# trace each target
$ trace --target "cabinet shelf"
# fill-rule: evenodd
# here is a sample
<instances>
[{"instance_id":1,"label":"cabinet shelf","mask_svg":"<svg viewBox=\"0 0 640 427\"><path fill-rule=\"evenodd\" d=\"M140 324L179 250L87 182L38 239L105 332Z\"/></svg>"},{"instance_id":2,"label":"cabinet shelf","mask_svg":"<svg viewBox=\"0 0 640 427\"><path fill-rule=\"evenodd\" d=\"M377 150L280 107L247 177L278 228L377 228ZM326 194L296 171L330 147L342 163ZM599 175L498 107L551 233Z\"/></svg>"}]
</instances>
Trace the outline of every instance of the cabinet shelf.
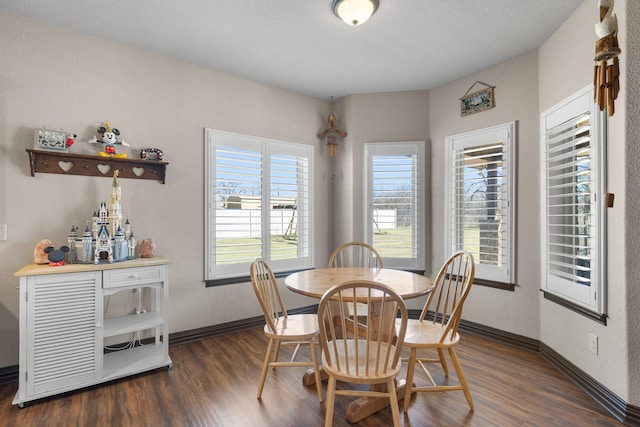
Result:
<instances>
[{"instance_id":1,"label":"cabinet shelf","mask_svg":"<svg viewBox=\"0 0 640 427\"><path fill-rule=\"evenodd\" d=\"M145 179L157 180L164 184L166 176L166 167L169 163L160 161L105 157L30 149L26 149L29 156L31 176L35 176L35 172L74 175L99 176L112 178L114 170L119 170L119 178Z\"/></svg>"},{"instance_id":2,"label":"cabinet shelf","mask_svg":"<svg viewBox=\"0 0 640 427\"><path fill-rule=\"evenodd\" d=\"M162 345L151 344L123 350L110 353L104 355L103 376L104 381L127 376L137 373L166 366L171 368L172 362Z\"/></svg>"},{"instance_id":3,"label":"cabinet shelf","mask_svg":"<svg viewBox=\"0 0 640 427\"><path fill-rule=\"evenodd\" d=\"M154 328L163 324L163 319L159 312L146 312L148 313L133 314L115 318L104 319L104 323L103 336L104 338Z\"/></svg>"}]
</instances>

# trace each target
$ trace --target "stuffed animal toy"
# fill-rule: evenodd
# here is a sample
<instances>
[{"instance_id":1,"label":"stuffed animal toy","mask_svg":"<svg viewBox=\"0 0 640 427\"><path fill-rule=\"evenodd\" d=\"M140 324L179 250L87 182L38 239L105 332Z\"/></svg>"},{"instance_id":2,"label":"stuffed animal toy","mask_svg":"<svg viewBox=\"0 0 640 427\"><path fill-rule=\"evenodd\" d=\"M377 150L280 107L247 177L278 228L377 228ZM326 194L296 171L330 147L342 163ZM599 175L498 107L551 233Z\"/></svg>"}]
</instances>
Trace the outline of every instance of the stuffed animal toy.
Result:
<instances>
[{"instance_id":1,"label":"stuffed animal toy","mask_svg":"<svg viewBox=\"0 0 640 427\"><path fill-rule=\"evenodd\" d=\"M118 144L129 147L130 145L123 140L117 141L117 136L120 136L120 131L116 128L112 128L109 121L106 121L104 126L97 129L97 131L101 136L101 140L98 141L97 137L92 138L88 143L102 143L104 146L104 151L99 153L100 156L105 157L127 158L126 153L121 154L117 154L115 146Z\"/></svg>"},{"instance_id":2,"label":"stuffed animal toy","mask_svg":"<svg viewBox=\"0 0 640 427\"><path fill-rule=\"evenodd\" d=\"M155 250L156 249L155 242L151 239L143 239L141 243L141 248L140 246L141 253L141 257L144 258L150 258L154 256Z\"/></svg>"},{"instance_id":3,"label":"stuffed animal toy","mask_svg":"<svg viewBox=\"0 0 640 427\"><path fill-rule=\"evenodd\" d=\"M69 247L65 246L61 246L60 249L56 249L52 246L44 248L44 252L48 254L49 266L60 266L65 264L64 262L65 254L69 251Z\"/></svg>"},{"instance_id":4,"label":"stuffed animal toy","mask_svg":"<svg viewBox=\"0 0 640 427\"><path fill-rule=\"evenodd\" d=\"M39 241L34 249L34 264L45 264L49 263L47 255L44 251L45 248L52 246L52 242L48 239L43 239Z\"/></svg>"}]
</instances>

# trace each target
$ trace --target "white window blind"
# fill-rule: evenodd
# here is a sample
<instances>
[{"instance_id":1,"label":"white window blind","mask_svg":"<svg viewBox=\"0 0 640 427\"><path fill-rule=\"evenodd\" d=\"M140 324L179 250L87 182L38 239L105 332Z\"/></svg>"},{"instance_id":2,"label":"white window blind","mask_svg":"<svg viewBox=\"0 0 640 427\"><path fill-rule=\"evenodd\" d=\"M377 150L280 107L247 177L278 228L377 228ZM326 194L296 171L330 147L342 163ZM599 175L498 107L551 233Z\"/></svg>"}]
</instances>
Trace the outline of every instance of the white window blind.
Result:
<instances>
[{"instance_id":1,"label":"white window blind","mask_svg":"<svg viewBox=\"0 0 640 427\"><path fill-rule=\"evenodd\" d=\"M270 234L271 260L282 260L291 259L293 254L297 258L309 258L309 242L307 230L309 229L309 218L308 201L311 195L309 191L310 181L309 171L310 167L309 157L278 153L272 153L270 163L271 168L270 181ZM288 147L282 146L282 150L286 151Z\"/></svg>"},{"instance_id":2,"label":"white window blind","mask_svg":"<svg viewBox=\"0 0 640 427\"><path fill-rule=\"evenodd\" d=\"M602 168L603 149L599 137L602 125L594 108L592 89L587 88L553 109L543 114L542 123L543 145L542 149L543 163L542 199L543 213L543 251L544 289L594 311L603 313L602 247L604 209L602 203L604 183Z\"/></svg>"},{"instance_id":3,"label":"white window blind","mask_svg":"<svg viewBox=\"0 0 640 427\"><path fill-rule=\"evenodd\" d=\"M382 256L385 267L424 269L424 188L426 184L424 180L424 142L397 142L395 143L369 143L365 145L367 163L365 180L367 191L366 201L367 209L366 231L368 240Z\"/></svg>"},{"instance_id":4,"label":"white window blind","mask_svg":"<svg viewBox=\"0 0 640 427\"><path fill-rule=\"evenodd\" d=\"M253 151L224 146L215 146L215 175L214 179L216 207L214 215L215 221L215 260L218 265L250 262L257 256L261 256L263 247L261 210L262 198L262 153L258 151Z\"/></svg>"},{"instance_id":5,"label":"white window blind","mask_svg":"<svg viewBox=\"0 0 640 427\"><path fill-rule=\"evenodd\" d=\"M243 135L211 130L207 130L207 251L207 280L247 275L250 262L257 257L263 257L274 271L279 271L309 267L311 263L309 239L311 231L311 191L312 147Z\"/></svg>"},{"instance_id":6,"label":"white window blind","mask_svg":"<svg viewBox=\"0 0 640 427\"><path fill-rule=\"evenodd\" d=\"M591 172L590 123L588 114L583 114L548 131L546 137L545 157L547 162L546 187L547 217L546 233L548 238L546 249L548 270L551 275L564 278L589 287L591 280L592 227L591 196Z\"/></svg>"},{"instance_id":7,"label":"white window blind","mask_svg":"<svg viewBox=\"0 0 640 427\"><path fill-rule=\"evenodd\" d=\"M514 234L513 206L515 174L513 170L514 134L514 123L507 124L454 136L447 138L448 149L447 230L447 248L452 253L459 250L467 250L473 254L476 265L476 274L478 278L506 283L513 283Z\"/></svg>"}]
</instances>

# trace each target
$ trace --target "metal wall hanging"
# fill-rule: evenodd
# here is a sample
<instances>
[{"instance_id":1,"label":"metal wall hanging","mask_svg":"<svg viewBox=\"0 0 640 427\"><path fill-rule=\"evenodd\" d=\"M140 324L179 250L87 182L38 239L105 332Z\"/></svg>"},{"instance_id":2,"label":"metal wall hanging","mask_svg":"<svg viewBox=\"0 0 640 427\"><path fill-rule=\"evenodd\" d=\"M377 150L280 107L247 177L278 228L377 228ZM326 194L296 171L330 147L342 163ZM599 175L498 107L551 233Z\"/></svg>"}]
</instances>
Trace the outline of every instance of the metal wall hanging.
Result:
<instances>
[{"instance_id":1,"label":"metal wall hanging","mask_svg":"<svg viewBox=\"0 0 640 427\"><path fill-rule=\"evenodd\" d=\"M337 127L337 119L333 112L334 103L333 102L333 97L331 97L330 107L330 111L327 119L328 127L324 130L318 133L318 138L326 140L327 147L327 151L330 157L334 157L337 152L339 138L343 138L347 136L347 131L341 130Z\"/></svg>"},{"instance_id":2,"label":"metal wall hanging","mask_svg":"<svg viewBox=\"0 0 640 427\"><path fill-rule=\"evenodd\" d=\"M464 116L493 108L495 106L494 91L495 86L491 86L477 80L460 99L461 103L461 116ZM470 92L478 84L485 86L486 88L478 91Z\"/></svg>"}]
</instances>

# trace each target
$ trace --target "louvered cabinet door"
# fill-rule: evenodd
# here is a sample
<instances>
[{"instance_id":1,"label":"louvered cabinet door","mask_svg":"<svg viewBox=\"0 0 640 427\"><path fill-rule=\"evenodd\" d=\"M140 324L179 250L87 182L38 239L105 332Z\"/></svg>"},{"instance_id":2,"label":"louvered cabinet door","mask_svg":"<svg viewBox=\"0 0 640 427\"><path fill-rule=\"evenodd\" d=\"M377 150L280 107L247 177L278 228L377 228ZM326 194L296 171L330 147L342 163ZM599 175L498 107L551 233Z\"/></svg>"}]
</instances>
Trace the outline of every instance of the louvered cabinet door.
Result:
<instances>
[{"instance_id":1,"label":"louvered cabinet door","mask_svg":"<svg viewBox=\"0 0 640 427\"><path fill-rule=\"evenodd\" d=\"M26 348L26 371L22 380L26 388L26 394L30 396L45 395L76 388L80 385L92 383L101 376L102 355L100 351L101 339L100 325L102 301L98 296L101 289L102 275L100 271L66 274L56 274L26 277Z\"/></svg>"}]
</instances>

